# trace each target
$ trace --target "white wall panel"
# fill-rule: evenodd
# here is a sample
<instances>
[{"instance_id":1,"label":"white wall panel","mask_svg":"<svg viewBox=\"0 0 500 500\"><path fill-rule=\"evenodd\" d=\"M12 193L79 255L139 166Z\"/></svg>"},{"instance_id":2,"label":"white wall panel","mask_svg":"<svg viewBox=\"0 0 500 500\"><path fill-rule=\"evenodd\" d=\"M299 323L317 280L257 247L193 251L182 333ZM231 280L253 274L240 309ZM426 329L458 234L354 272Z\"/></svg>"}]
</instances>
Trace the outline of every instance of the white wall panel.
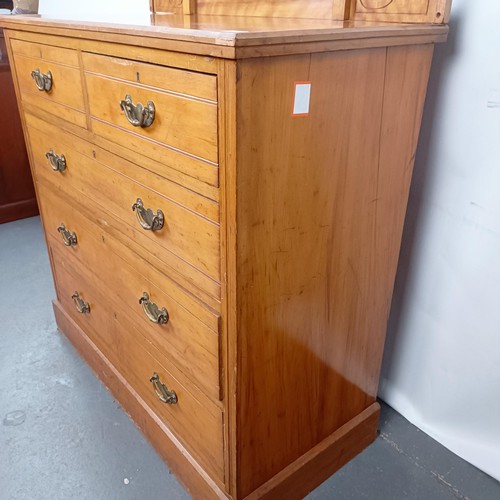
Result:
<instances>
[{"instance_id":1,"label":"white wall panel","mask_svg":"<svg viewBox=\"0 0 500 500\"><path fill-rule=\"evenodd\" d=\"M100 22L115 23L131 23L139 25L148 24L150 19L150 13L149 0L84 0L79 1L73 0L39 0L39 13L48 17L69 19L85 21L92 21L98 18Z\"/></svg>"},{"instance_id":2,"label":"white wall panel","mask_svg":"<svg viewBox=\"0 0 500 500\"><path fill-rule=\"evenodd\" d=\"M498 26L500 3L487 0L455 0L453 4L450 39L448 44L437 47L416 164L386 348L380 392L381 397L416 425L456 453L500 480L500 32Z\"/></svg>"}]
</instances>

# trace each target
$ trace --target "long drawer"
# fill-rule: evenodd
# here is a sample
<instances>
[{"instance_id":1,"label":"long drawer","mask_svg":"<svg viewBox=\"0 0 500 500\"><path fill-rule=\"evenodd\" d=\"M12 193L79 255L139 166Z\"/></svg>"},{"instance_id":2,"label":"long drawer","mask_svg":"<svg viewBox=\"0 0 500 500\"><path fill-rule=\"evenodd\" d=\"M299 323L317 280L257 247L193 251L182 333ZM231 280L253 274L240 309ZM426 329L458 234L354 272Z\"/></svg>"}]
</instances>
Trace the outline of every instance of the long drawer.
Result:
<instances>
[{"instance_id":1,"label":"long drawer","mask_svg":"<svg viewBox=\"0 0 500 500\"><path fill-rule=\"evenodd\" d=\"M83 127L87 126L82 80L77 50L56 47L14 39L12 39L12 49L15 56L15 67L23 103L40 108L76 125Z\"/></svg>"},{"instance_id":2,"label":"long drawer","mask_svg":"<svg viewBox=\"0 0 500 500\"><path fill-rule=\"evenodd\" d=\"M214 478L223 481L223 415L219 407L213 403L200 391L195 388L187 389L180 381L179 374L175 367L164 358L152 355L146 347L142 336L121 311L113 308L103 290L102 284L95 280L89 281L79 270L74 258L70 255L65 255L49 238L49 247L53 264L58 300L64 309L85 332L129 383L140 399L146 403L178 438L181 442ZM164 390L175 391L176 404L170 404L160 401L159 396L167 398L168 394L163 392L160 382L166 386ZM151 380L156 374L159 379L154 386Z\"/></svg>"},{"instance_id":3,"label":"long drawer","mask_svg":"<svg viewBox=\"0 0 500 500\"><path fill-rule=\"evenodd\" d=\"M65 255L70 254L78 259L79 273L86 275L89 281L94 276L102 282L103 291L116 308L121 308L148 341L183 372L189 382L195 384L214 400L220 398L219 367L219 315L206 307L172 282L154 270L139 257L135 257L82 214L82 209L69 203L43 184L38 185L41 202L41 209L47 234L52 239L51 246L61 248ZM146 292L148 299L140 301ZM160 315L164 307L167 314Z\"/></svg>"},{"instance_id":4,"label":"long drawer","mask_svg":"<svg viewBox=\"0 0 500 500\"><path fill-rule=\"evenodd\" d=\"M83 53L83 61L92 127L95 134L128 148L141 150L144 155L213 185L218 185L217 102L216 76L99 55Z\"/></svg>"},{"instance_id":5,"label":"long drawer","mask_svg":"<svg viewBox=\"0 0 500 500\"><path fill-rule=\"evenodd\" d=\"M28 130L36 179L49 182L58 189L80 200L83 205L90 205L97 214L107 212L114 215L119 225L118 229L142 246L144 256L152 253L166 262L171 267L210 293L220 294L220 244L219 209L217 203L189 191L171 187L172 183L110 154L79 138L60 131L47 124L45 132L30 125L31 118L27 115ZM145 230L142 226L147 220L146 208L158 216L161 209L164 226L157 230ZM64 154L64 171L54 171L45 155L51 151L61 159ZM182 190L182 199L177 198ZM142 209L137 206L140 200ZM115 162L110 168L109 162Z\"/></svg>"}]
</instances>

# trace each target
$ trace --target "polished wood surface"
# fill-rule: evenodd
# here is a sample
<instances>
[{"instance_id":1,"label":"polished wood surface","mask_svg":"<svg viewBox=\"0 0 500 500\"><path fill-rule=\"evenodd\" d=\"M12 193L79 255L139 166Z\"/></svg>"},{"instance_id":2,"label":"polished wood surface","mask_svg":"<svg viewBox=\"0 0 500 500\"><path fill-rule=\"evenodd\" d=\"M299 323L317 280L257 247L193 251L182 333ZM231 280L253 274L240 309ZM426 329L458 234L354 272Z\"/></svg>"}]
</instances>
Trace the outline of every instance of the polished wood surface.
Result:
<instances>
[{"instance_id":1,"label":"polished wood surface","mask_svg":"<svg viewBox=\"0 0 500 500\"><path fill-rule=\"evenodd\" d=\"M68 66L76 68L80 67L78 53L74 50L70 50L41 43L33 43L23 40L13 39L11 43L12 51L16 56L16 64L17 62L17 57L20 56L36 60L36 64L42 61L49 63L54 63ZM72 97L78 99L78 103L82 101L82 95L72 96ZM34 81L29 86L30 89L34 88ZM26 75L20 75L20 78L24 78ZM83 108L83 104L79 107Z\"/></svg>"},{"instance_id":2,"label":"polished wood surface","mask_svg":"<svg viewBox=\"0 0 500 500\"><path fill-rule=\"evenodd\" d=\"M187 490L194 498L207 499L230 499L220 487L206 472L173 433L165 423L136 392L130 384L87 335L62 307L56 300L53 305L57 324L85 360L112 393L152 445L162 456L167 457L170 470L179 478Z\"/></svg>"},{"instance_id":3,"label":"polished wood surface","mask_svg":"<svg viewBox=\"0 0 500 500\"><path fill-rule=\"evenodd\" d=\"M246 17L266 17L289 18L322 19L331 19L334 7L334 4L339 4L338 0L295 0L295 1L271 0L197 0L197 13L209 15L230 15Z\"/></svg>"},{"instance_id":4,"label":"polished wood surface","mask_svg":"<svg viewBox=\"0 0 500 500\"><path fill-rule=\"evenodd\" d=\"M375 437L380 408L378 402L373 404L306 453L248 496L248 500L264 499L269 500L285 498L289 500L301 500L316 486L319 480L326 480L334 472L347 463L373 441Z\"/></svg>"},{"instance_id":5,"label":"polished wood surface","mask_svg":"<svg viewBox=\"0 0 500 500\"><path fill-rule=\"evenodd\" d=\"M373 402L375 395L366 393L363 380L356 380L355 369L363 367L355 358L368 348L369 337L373 334L373 319L362 312L372 299L366 284L372 264L365 249L370 246L377 205L374 181L378 166L379 127L382 104L386 50L377 49L334 55L257 60L244 64L241 69L238 116L247 117L238 128L238 182L237 187L238 267L238 318L241 353L239 363L239 393L240 495L245 496ZM312 81L315 87L311 103L311 117L291 118L294 86L289 82ZM259 113L272 94L274 107L266 114ZM350 140L354 131L363 141ZM308 425L312 414L316 417L314 425ZM256 164L262 167L256 172L252 166ZM270 411L276 405L280 412Z\"/></svg>"},{"instance_id":6,"label":"polished wood surface","mask_svg":"<svg viewBox=\"0 0 500 500\"><path fill-rule=\"evenodd\" d=\"M173 254L165 250L165 247L138 230L136 218L132 218L134 225L129 225L121 218L110 213L107 209L89 199L81 186L72 187L61 173L52 171L43 155L43 143L39 153L41 161L33 162L35 175L38 182L45 182L62 193L66 193L69 200L79 204L79 211L95 222L94 223L113 237L106 241L116 249L115 240L131 250L127 257L128 261L134 256L145 259L154 269L158 269L162 275L172 279L197 296L216 311L220 310L220 284ZM97 161L102 159L102 163L124 177L133 177L139 185L144 185L147 181L149 188L167 197L171 197L179 207L183 207L191 213L198 213L206 217L200 222L207 223L208 219L218 219L218 204L189 191L120 158L97 146L67 134L65 140L70 142L71 150L76 148L85 155L93 158L94 153ZM29 130L36 130L35 135L48 134L54 137L60 137L61 133L57 127L25 112L25 122Z\"/></svg>"},{"instance_id":7,"label":"polished wood surface","mask_svg":"<svg viewBox=\"0 0 500 500\"><path fill-rule=\"evenodd\" d=\"M217 101L216 78L212 75L203 74L192 71L185 71L167 67L159 67L155 65L142 63L126 59L109 57L85 52L82 56L84 68L87 73L93 73L110 77L158 89L185 97L193 97L207 100L216 103Z\"/></svg>"},{"instance_id":8,"label":"polished wood surface","mask_svg":"<svg viewBox=\"0 0 500 500\"><path fill-rule=\"evenodd\" d=\"M176 14L153 14L154 26L122 26L38 19L0 20L7 33L29 147L57 289L56 316L59 325L118 398L195 498L300 498L374 440L379 409L375 401L385 333L419 128L434 43L446 39L447 26L384 24L367 22L202 15L204 2L175 2ZM78 82L75 108L65 97L41 96L28 87L26 60L55 68L72 69ZM154 99L159 119L149 128L131 127L118 105L127 93L144 104ZM165 229L156 232L142 230L131 207L139 196L148 208L165 212ZM138 298L145 292L171 315L167 325L156 325L147 319ZM310 110L301 116L292 116L296 82L311 82ZM179 395L179 405L160 403L149 380L154 371ZM66 172L53 172L44 154L51 148L67 158ZM329 15L356 18L356 4L334 2ZM62 223L77 234L77 246L65 247L57 228ZM71 296L77 290L90 305L90 314L78 314ZM250 0L234 8L251 10L266 4ZM208 6L215 11L232 3L220 0ZM307 2L312 11L327 2ZM272 2L278 12L286 2Z\"/></svg>"},{"instance_id":9,"label":"polished wood surface","mask_svg":"<svg viewBox=\"0 0 500 500\"><path fill-rule=\"evenodd\" d=\"M59 132L48 133L29 128L30 143L33 156L33 163L37 177L44 178L63 191L71 192L78 191L89 199L88 203L110 212L122 221L121 226L128 226L127 230L148 252L153 247L160 247L158 252L169 252L174 255L170 258L181 270L191 264L193 274L205 274L216 281L220 281L219 225L182 206L178 202L158 193L132 178L123 175L104 164L90 144L79 141ZM156 212L159 208L163 211L165 220L163 228L157 231L146 231L140 225L132 206L138 198L142 199L144 205ZM53 171L45 155L52 148L59 155L65 154L67 166L63 173ZM205 201L200 196L199 205Z\"/></svg>"},{"instance_id":10,"label":"polished wood surface","mask_svg":"<svg viewBox=\"0 0 500 500\"><path fill-rule=\"evenodd\" d=\"M129 320L154 347L173 364L186 374L185 382L188 386L193 384L200 388L215 401L220 398L219 375L219 316L176 285L159 276L138 257L126 259L126 250L122 250L120 256L109 247L107 235L69 203L59 198L57 194L43 183L38 183L42 201L41 209L49 234L53 239L52 246L61 248L77 258L80 271L90 282L93 276L99 278L105 291L114 307L123 309ZM166 325L158 325L151 322L143 313L139 300L144 292L148 293L152 301L167 309L170 319ZM75 247L66 247L56 229L65 221L71 221L71 226L65 224L69 230L76 234L78 242ZM106 254L106 259L99 258Z\"/></svg>"},{"instance_id":11,"label":"polished wood surface","mask_svg":"<svg viewBox=\"0 0 500 500\"><path fill-rule=\"evenodd\" d=\"M223 480L222 429L222 413L219 408L194 387L186 388L175 375L175 365L166 362L159 356L154 356L143 341L140 333L129 325L127 318L120 309L110 310L105 291L98 280L88 281L83 273L73 271L78 269L73 256L56 246L50 245L51 257L56 269L55 278L59 302L73 319L91 338L146 403L185 445L215 480ZM162 381L171 389L175 390L178 400L177 404L171 405L160 402L149 379L156 371ZM90 305L90 314L78 314L72 297L75 291Z\"/></svg>"},{"instance_id":12,"label":"polished wood surface","mask_svg":"<svg viewBox=\"0 0 500 500\"><path fill-rule=\"evenodd\" d=\"M26 110L32 110L46 122L50 122L71 132L117 153L120 157L124 157L173 181L197 192L213 200L218 200L218 170L217 165L165 147L160 147L161 155L152 155L155 159L143 155L142 140L138 138L139 146L132 150L127 141L127 148L89 131L91 119L87 109L87 116L81 115L70 122L66 120L65 112L54 106L46 99L38 99L35 93L28 103L26 93L23 105ZM26 45L24 38L30 41L29 46L37 46L37 41L41 47L60 45L71 50L71 53L83 50L82 57L87 61L93 56L87 52L102 52L114 57L110 59L104 58L109 64L112 75L116 64L121 63L124 68L124 78L132 77L130 70L138 69L140 77L150 84L154 84L158 73L151 64L141 65L127 60L128 64L123 64L123 57L134 57L147 60L163 66L157 71L165 71L169 80L164 80L163 86L172 89L178 89L172 79L173 74L183 74L188 78L186 90L207 97L213 97L214 91L209 86L209 82L214 78L207 75L199 75L200 71L206 72L215 71L214 61L206 58L175 53L163 52L152 49L140 49L136 47L90 41L85 42L69 38L60 38L49 35L36 35L29 33L11 33L13 43L17 45ZM165 68L165 63L181 68L190 69L188 73L170 68ZM177 91L174 95L183 95ZM64 107L69 113L70 108ZM115 136L111 133L111 139Z\"/></svg>"},{"instance_id":13,"label":"polished wood surface","mask_svg":"<svg viewBox=\"0 0 500 500\"><path fill-rule=\"evenodd\" d=\"M228 15L252 17L265 17L344 20L357 19L396 22L435 23L440 24L448 21L451 5L451 0L238 0L150 0L152 12L164 12L177 14Z\"/></svg>"},{"instance_id":14,"label":"polished wood surface","mask_svg":"<svg viewBox=\"0 0 500 500\"><path fill-rule=\"evenodd\" d=\"M190 71L184 71L121 59L84 53L82 57L89 97L89 104L93 130L99 135L127 147L143 150L146 154L198 179L218 187L217 150L217 133L216 122L217 106L216 81L215 77ZM130 94L136 103L140 101L145 105L150 99L155 104L156 112L154 124L146 129L135 128L129 124L120 109L119 104L126 94ZM121 88L117 82L129 81L132 85ZM145 145L139 136L151 141ZM193 158L193 155L204 158Z\"/></svg>"},{"instance_id":15,"label":"polished wood surface","mask_svg":"<svg viewBox=\"0 0 500 500\"><path fill-rule=\"evenodd\" d=\"M86 81L89 97L89 103L93 130L98 129L97 133L126 146L143 149L146 155L156 157L162 154L161 148L165 146L182 153L187 153L216 165L217 159L217 108L216 104L174 95L154 89L133 85L91 74L86 74ZM145 107L148 101L154 102L156 112L153 124L147 128L133 127L127 120L120 108L120 101L130 94L135 104L140 101ZM151 141L146 143L139 138Z\"/></svg>"},{"instance_id":16,"label":"polished wood surface","mask_svg":"<svg viewBox=\"0 0 500 500\"><path fill-rule=\"evenodd\" d=\"M189 54L231 59L238 59L300 53L309 53L397 45L445 42L449 28L444 25L388 23L377 23L355 20L350 22L296 19L294 24L289 19L271 18L258 18L258 22L241 16L163 16L154 16L150 25L134 25L132 18L130 25L117 25L38 18L22 16L0 16L0 25L14 30L69 37L73 46L89 44L78 42L82 39L111 42Z\"/></svg>"},{"instance_id":17,"label":"polished wood surface","mask_svg":"<svg viewBox=\"0 0 500 500\"><path fill-rule=\"evenodd\" d=\"M0 94L2 98L3 114L4 118L0 122L0 224L36 215L38 210L22 128L16 101L10 66L8 61L5 43L1 29L0 32Z\"/></svg>"},{"instance_id":18,"label":"polished wood surface","mask_svg":"<svg viewBox=\"0 0 500 500\"><path fill-rule=\"evenodd\" d=\"M450 13L452 0L351 0L355 5L355 10L354 19L373 21L407 22L416 23L434 23L439 24L448 22Z\"/></svg>"},{"instance_id":19,"label":"polished wood surface","mask_svg":"<svg viewBox=\"0 0 500 500\"><path fill-rule=\"evenodd\" d=\"M354 52L251 61L242 65L239 87L238 172L237 192L238 314L240 351L238 391L240 395L239 428L241 494L245 496L269 478L375 401L379 369L407 199L409 175L413 164L415 130L418 126L430 65L432 46L416 49L374 49ZM296 81L313 81L310 116L290 119L294 85ZM404 89L405 107L413 108L412 120L407 121L408 109L400 111L394 97L394 88ZM267 114L260 113L272 94L274 107ZM314 426L308 423L314 414ZM400 137L391 136L397 129Z\"/></svg>"},{"instance_id":20,"label":"polished wood surface","mask_svg":"<svg viewBox=\"0 0 500 500\"><path fill-rule=\"evenodd\" d=\"M78 59L77 51L61 49L60 53L53 47L32 44L14 39L12 49L15 55L16 72L23 100L41 107L53 113L66 120L84 127L86 123L84 112L85 108L82 84ZM50 71L52 75L52 87L50 92L40 91L36 86L31 74L36 68L46 75Z\"/></svg>"}]
</instances>

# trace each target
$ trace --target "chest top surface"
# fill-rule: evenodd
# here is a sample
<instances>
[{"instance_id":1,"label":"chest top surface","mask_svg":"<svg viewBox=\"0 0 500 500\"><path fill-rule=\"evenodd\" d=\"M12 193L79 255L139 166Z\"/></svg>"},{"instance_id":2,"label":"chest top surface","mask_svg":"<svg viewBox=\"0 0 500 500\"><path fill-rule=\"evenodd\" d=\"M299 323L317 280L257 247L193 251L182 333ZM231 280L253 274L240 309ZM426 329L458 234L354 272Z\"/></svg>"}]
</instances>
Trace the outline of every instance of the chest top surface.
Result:
<instances>
[{"instance_id":1,"label":"chest top surface","mask_svg":"<svg viewBox=\"0 0 500 500\"><path fill-rule=\"evenodd\" d=\"M117 41L166 49L179 49L178 43L185 44L180 51L231 59L282 54L303 53L305 45L307 52L325 51L324 42L329 43L328 50L340 50L348 48L387 46L442 42L446 40L448 29L447 25L398 23L360 20L303 19L289 18L195 14L186 16L163 13L153 13L147 16L126 15L122 13L113 24L109 22L109 16L96 13L72 21L62 14L60 18L40 16L0 16L0 26L11 29L98 40Z\"/></svg>"}]
</instances>

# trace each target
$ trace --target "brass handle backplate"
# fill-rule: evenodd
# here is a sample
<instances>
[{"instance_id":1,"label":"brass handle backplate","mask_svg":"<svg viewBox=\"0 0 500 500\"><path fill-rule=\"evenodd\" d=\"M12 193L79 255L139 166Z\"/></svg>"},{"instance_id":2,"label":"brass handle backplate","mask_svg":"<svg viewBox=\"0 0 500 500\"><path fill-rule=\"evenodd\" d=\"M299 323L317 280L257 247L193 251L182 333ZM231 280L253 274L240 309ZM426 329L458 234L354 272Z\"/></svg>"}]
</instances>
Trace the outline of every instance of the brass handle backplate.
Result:
<instances>
[{"instance_id":1,"label":"brass handle backplate","mask_svg":"<svg viewBox=\"0 0 500 500\"><path fill-rule=\"evenodd\" d=\"M47 74L41 73L40 69L37 69L31 72L31 76L35 82L36 85L39 91L44 91L49 93L52 88L52 75L50 69Z\"/></svg>"},{"instance_id":2,"label":"brass handle backplate","mask_svg":"<svg viewBox=\"0 0 500 500\"><path fill-rule=\"evenodd\" d=\"M149 381L152 382L155 392L159 400L167 404L177 404L178 400L177 396L174 390L169 390L161 381L158 374L155 371Z\"/></svg>"},{"instance_id":3,"label":"brass handle backplate","mask_svg":"<svg viewBox=\"0 0 500 500\"><path fill-rule=\"evenodd\" d=\"M164 215L162 211L158 209L156 214L150 209L146 209L141 198L137 198L137 200L132 206L132 210L136 212L136 216L142 228L146 230L156 231L162 229L164 222Z\"/></svg>"},{"instance_id":4,"label":"brass handle backplate","mask_svg":"<svg viewBox=\"0 0 500 500\"><path fill-rule=\"evenodd\" d=\"M124 100L120 100L120 106L124 113L127 119L133 126L138 127L146 128L152 125L154 121L156 112L154 103L152 101L148 101L146 108L142 103L134 104L130 95L126 95Z\"/></svg>"},{"instance_id":5,"label":"brass handle backplate","mask_svg":"<svg viewBox=\"0 0 500 500\"><path fill-rule=\"evenodd\" d=\"M90 305L82 299L77 291L76 290L72 296L72 298L75 303L77 311L82 314L89 314L90 312Z\"/></svg>"},{"instance_id":6,"label":"brass handle backplate","mask_svg":"<svg viewBox=\"0 0 500 500\"><path fill-rule=\"evenodd\" d=\"M51 148L50 151L45 154L45 155L49 162L53 170L61 172L65 171L67 165L66 163L66 159L64 154L60 156L54 153L54 152Z\"/></svg>"},{"instance_id":7,"label":"brass handle backplate","mask_svg":"<svg viewBox=\"0 0 500 500\"><path fill-rule=\"evenodd\" d=\"M63 223L57 228L57 230L61 236L65 246L76 246L77 244L77 238L76 233L68 231L67 229Z\"/></svg>"},{"instance_id":8,"label":"brass handle backplate","mask_svg":"<svg viewBox=\"0 0 500 500\"><path fill-rule=\"evenodd\" d=\"M151 301L147 292L144 292L142 296L139 300L139 302L142 306L144 312L148 319L152 322L160 325L167 324L169 320L169 314L166 308L164 307L161 309L154 303Z\"/></svg>"}]
</instances>

